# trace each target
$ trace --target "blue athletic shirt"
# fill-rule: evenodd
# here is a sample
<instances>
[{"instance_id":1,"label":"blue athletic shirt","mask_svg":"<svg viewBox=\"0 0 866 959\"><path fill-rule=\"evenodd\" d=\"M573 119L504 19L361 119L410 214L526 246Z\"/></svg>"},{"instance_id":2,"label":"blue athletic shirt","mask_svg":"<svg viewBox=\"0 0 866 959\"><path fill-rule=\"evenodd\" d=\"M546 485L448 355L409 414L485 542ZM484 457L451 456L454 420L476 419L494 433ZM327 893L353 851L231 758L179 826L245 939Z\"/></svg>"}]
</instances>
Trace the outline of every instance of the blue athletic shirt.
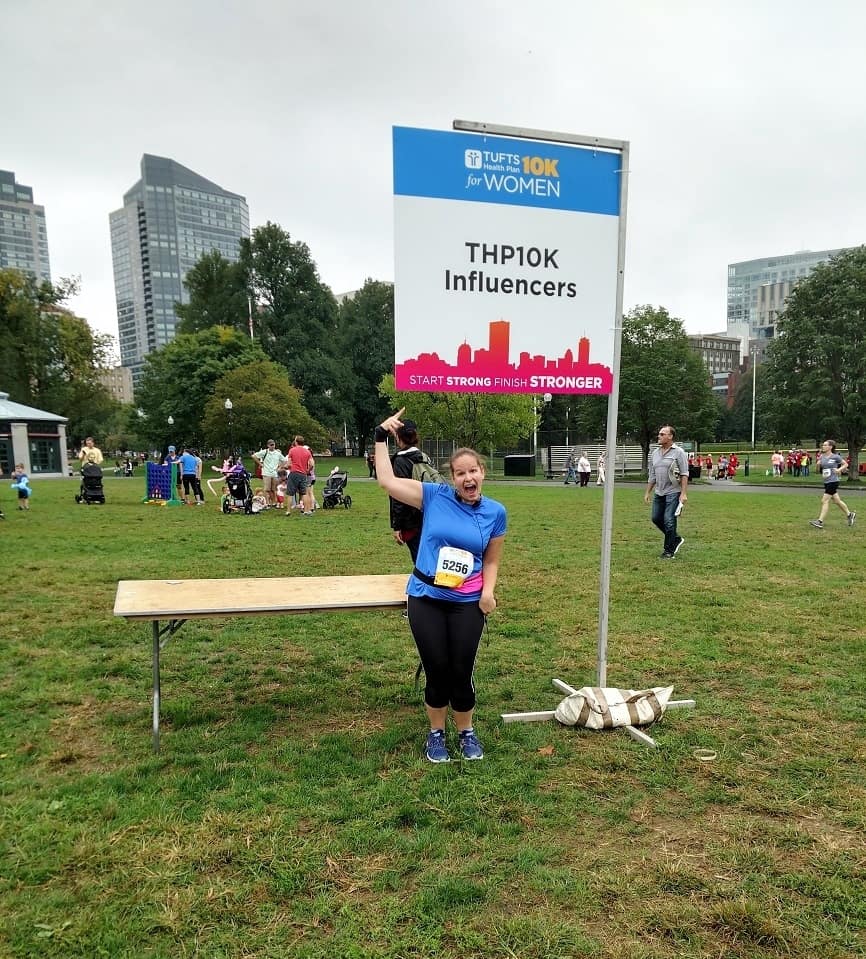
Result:
<instances>
[{"instance_id":1,"label":"blue athletic shirt","mask_svg":"<svg viewBox=\"0 0 866 959\"><path fill-rule=\"evenodd\" d=\"M466 550L473 554L473 575L481 572L483 553L491 539L506 534L507 516L504 506L484 496L477 507L466 504L458 499L453 488L445 484L422 483L423 504L423 522L416 566L419 571L432 577L435 573L440 548L446 545ZM477 602L481 595L481 591L462 593L451 588L432 586L422 582L413 575L409 580L406 593L411 596L461 602Z\"/></svg>"}]
</instances>

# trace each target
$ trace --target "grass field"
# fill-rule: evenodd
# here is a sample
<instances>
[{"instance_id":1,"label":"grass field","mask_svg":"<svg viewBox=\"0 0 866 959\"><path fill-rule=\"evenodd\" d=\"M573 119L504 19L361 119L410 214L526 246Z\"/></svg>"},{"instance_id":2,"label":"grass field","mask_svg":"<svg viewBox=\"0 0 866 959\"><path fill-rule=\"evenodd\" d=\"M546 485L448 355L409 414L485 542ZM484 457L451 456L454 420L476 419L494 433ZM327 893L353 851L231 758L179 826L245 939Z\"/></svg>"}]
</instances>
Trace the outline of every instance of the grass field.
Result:
<instances>
[{"instance_id":1,"label":"grass field","mask_svg":"<svg viewBox=\"0 0 866 959\"><path fill-rule=\"evenodd\" d=\"M674 562L659 562L661 543L637 485L617 490L611 582L608 682L628 687L674 683L676 698L695 698L697 709L671 712L653 730L661 748L648 751L620 732L592 733L545 724L501 724L499 713L554 708L553 676L578 686L595 682L601 492L553 484L493 484L486 490L510 509L497 613L478 659L476 724L487 754L483 762L433 767L422 760L424 713L413 683L416 660L405 620L396 612L188 622L163 650L162 752L150 751L150 628L112 618L117 579L408 572L408 555L390 542L385 496L370 482L349 481L355 506L306 518L273 513L222 516L211 499L207 509L142 506L143 480L107 479L105 507L76 506L77 480L35 482L31 513L18 513L6 482L0 488L3 583L0 607L0 957L201 957L205 959L416 959L758 957L866 957L866 782L863 530L831 512L825 531L811 529L819 495L693 492L680 529L688 541ZM715 761L699 762L694 750L714 750ZM862 494L842 489L854 510Z\"/></svg>"}]
</instances>

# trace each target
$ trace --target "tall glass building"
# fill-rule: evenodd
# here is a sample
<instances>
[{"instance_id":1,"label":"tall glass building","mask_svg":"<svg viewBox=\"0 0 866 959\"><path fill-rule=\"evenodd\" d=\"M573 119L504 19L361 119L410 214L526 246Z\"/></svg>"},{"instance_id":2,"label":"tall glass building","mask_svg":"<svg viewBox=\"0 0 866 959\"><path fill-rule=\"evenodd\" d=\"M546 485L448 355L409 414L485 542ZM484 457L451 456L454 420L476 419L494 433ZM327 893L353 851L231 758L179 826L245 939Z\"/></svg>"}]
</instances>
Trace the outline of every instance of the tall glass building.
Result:
<instances>
[{"instance_id":1,"label":"tall glass building","mask_svg":"<svg viewBox=\"0 0 866 959\"><path fill-rule=\"evenodd\" d=\"M737 323L748 323L750 339L769 339L775 335L776 318L783 310L786 299L798 282L806 276L819 264L827 261L844 249L837 249L817 252L805 251L769 258L729 264L727 288L727 317L728 331L733 335Z\"/></svg>"},{"instance_id":2,"label":"tall glass building","mask_svg":"<svg viewBox=\"0 0 866 959\"><path fill-rule=\"evenodd\" d=\"M187 303L189 298L182 281L189 269L206 253L215 250L232 263L239 259L239 239L249 236L249 214L245 197L229 192L171 159L145 154L141 162L141 177L124 196L124 206L110 214L110 225L121 364L132 369L134 387L139 383L146 355L174 339L178 319L174 311L175 302Z\"/></svg>"},{"instance_id":3,"label":"tall glass building","mask_svg":"<svg viewBox=\"0 0 866 959\"><path fill-rule=\"evenodd\" d=\"M31 187L16 182L14 172L0 170L0 268L12 268L31 274L38 280L51 281L46 224L44 207L33 202L33 191Z\"/></svg>"}]
</instances>

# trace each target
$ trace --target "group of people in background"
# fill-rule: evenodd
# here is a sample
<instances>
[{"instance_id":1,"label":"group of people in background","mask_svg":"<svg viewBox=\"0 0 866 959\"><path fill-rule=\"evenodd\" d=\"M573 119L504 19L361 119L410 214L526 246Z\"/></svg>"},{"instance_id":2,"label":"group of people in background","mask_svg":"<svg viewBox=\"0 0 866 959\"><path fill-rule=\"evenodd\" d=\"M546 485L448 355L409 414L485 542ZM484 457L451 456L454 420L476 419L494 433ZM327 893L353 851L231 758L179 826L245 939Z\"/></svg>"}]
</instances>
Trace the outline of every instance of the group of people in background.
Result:
<instances>
[{"instance_id":1,"label":"group of people in background","mask_svg":"<svg viewBox=\"0 0 866 959\"><path fill-rule=\"evenodd\" d=\"M808 477L810 473L810 467L813 460L811 454L800 448L791 448L786 454L782 454L777 448L771 456L771 468L773 476L781 476L786 474L797 477ZM820 452L816 455L820 458Z\"/></svg>"},{"instance_id":2,"label":"group of people in background","mask_svg":"<svg viewBox=\"0 0 866 959\"><path fill-rule=\"evenodd\" d=\"M565 465L566 472L564 481L564 485L569 485L573 482L581 487L585 487L589 485L592 469L590 461L585 451L579 451L576 447L568 455ZM596 470L597 477L596 486L603 486L605 481L606 463L605 452L600 452L597 458Z\"/></svg>"},{"instance_id":3,"label":"group of people in background","mask_svg":"<svg viewBox=\"0 0 866 959\"><path fill-rule=\"evenodd\" d=\"M203 466L202 460L198 453L187 446L183 447L178 457L175 445L170 445L162 465L177 465L176 480L179 499L186 504L190 504L190 492L193 496L195 505L204 506L204 496L201 485Z\"/></svg>"},{"instance_id":4,"label":"group of people in background","mask_svg":"<svg viewBox=\"0 0 866 959\"><path fill-rule=\"evenodd\" d=\"M726 480L735 478L739 464L738 455L734 452L729 454L720 454L718 460L714 462L712 454L708 453L703 456L699 453L690 453L687 458L688 467L706 471L708 479Z\"/></svg>"},{"instance_id":5,"label":"group of people in background","mask_svg":"<svg viewBox=\"0 0 866 959\"><path fill-rule=\"evenodd\" d=\"M281 499L288 516L294 506L298 506L304 516L313 516L317 505L313 489L316 481L315 460L302 435L296 435L285 455L278 449L274 440L268 440L266 445L251 456L261 470L262 487L268 508L279 508Z\"/></svg>"}]
</instances>

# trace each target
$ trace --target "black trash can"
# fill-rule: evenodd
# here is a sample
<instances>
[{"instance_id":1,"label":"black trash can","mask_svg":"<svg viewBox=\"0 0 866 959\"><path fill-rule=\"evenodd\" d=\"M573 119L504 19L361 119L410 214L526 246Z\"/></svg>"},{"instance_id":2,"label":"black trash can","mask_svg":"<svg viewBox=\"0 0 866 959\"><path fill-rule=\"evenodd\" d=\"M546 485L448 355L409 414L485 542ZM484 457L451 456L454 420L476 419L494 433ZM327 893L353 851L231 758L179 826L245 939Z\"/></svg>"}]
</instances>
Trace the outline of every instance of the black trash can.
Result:
<instances>
[{"instance_id":1,"label":"black trash can","mask_svg":"<svg viewBox=\"0 0 866 959\"><path fill-rule=\"evenodd\" d=\"M689 480L692 481L699 480L701 477L702 469L700 465L695 464L691 464L689 467Z\"/></svg>"},{"instance_id":2,"label":"black trash can","mask_svg":"<svg viewBox=\"0 0 866 959\"><path fill-rule=\"evenodd\" d=\"M531 454L513 454L504 456L504 476L536 476L536 465L535 456Z\"/></svg>"}]
</instances>

